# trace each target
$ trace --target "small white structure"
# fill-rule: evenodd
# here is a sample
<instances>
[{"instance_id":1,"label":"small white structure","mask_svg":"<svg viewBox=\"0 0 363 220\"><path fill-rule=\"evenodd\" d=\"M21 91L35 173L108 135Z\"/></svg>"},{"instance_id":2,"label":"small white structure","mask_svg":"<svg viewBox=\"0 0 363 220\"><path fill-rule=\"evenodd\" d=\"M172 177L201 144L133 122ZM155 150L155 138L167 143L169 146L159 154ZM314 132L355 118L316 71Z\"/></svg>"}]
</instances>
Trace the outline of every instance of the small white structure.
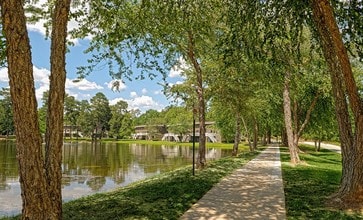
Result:
<instances>
[{"instance_id":1,"label":"small white structure","mask_svg":"<svg viewBox=\"0 0 363 220\"><path fill-rule=\"evenodd\" d=\"M181 139L177 134L171 133L165 133L162 138L162 141L171 141L180 142L181 140Z\"/></svg>"}]
</instances>

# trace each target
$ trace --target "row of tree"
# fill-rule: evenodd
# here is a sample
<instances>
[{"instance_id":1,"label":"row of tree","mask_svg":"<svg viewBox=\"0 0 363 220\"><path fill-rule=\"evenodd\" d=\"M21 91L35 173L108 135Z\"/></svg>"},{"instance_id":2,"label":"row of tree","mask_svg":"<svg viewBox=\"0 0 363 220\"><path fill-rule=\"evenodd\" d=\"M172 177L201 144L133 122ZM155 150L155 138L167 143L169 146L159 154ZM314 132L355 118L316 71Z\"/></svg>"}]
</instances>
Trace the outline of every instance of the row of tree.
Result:
<instances>
[{"instance_id":1,"label":"row of tree","mask_svg":"<svg viewBox=\"0 0 363 220\"><path fill-rule=\"evenodd\" d=\"M140 78L157 74L166 75L170 68L183 58L189 66L184 72L186 79L183 84L171 87L165 84L166 93L185 103L198 117L200 127L199 150L197 165L202 168L206 165L205 149L205 124L208 108L214 105L217 116L233 117L236 143L234 149L237 153L240 130L250 126L253 130L253 139L257 139L258 130L267 135L275 129L283 127L292 162L300 163L298 144L299 139L315 118L313 129L320 127L325 132L334 126L323 121L332 117L332 105L335 109L336 123L342 145L342 161L343 169L341 186L333 201L340 206L360 206L362 201L363 175L363 107L360 90L353 74L351 60L359 61L362 57L362 1L336 1L320 0L298 1L260 1L198 0L168 1L158 0L126 1L110 0L76 1L70 14L70 0L52 1L43 8L27 7L29 12L44 12L31 18L51 19L51 70L45 138L46 144L44 158L41 147L41 139L35 99L30 47L26 29L26 20L23 2L1 0L2 26L6 41L6 58L9 71L10 85L16 133L20 175L24 203L23 218L40 219L61 219L60 171L62 142L66 39L68 18L75 18L80 26L72 32L74 37L92 37L90 48L86 51L94 53L89 66L80 67L80 77L84 77L102 63L109 65L109 72L115 78ZM139 74L132 71L135 66L140 69ZM222 119L218 123L229 123ZM96 121L99 126L103 121Z\"/></svg>"},{"instance_id":2,"label":"row of tree","mask_svg":"<svg viewBox=\"0 0 363 220\"><path fill-rule=\"evenodd\" d=\"M193 109L188 109L187 105L174 106L170 106L160 111L151 109L142 114L137 110L128 110L128 103L122 100L111 106L106 96L102 93L98 93L89 100L77 100L74 96L70 96L66 94L64 102L64 125L69 129L73 129L68 134L71 138L78 135L71 135L78 132L86 137L106 137L118 139L129 139L134 131L134 126L141 125L145 125L150 134L155 133L157 126L164 125L168 127L168 131L172 133L183 135L191 132L192 126ZM269 92L268 100L264 97L254 98L250 100L243 98L251 103L244 102L245 107L253 108L254 115L250 110L244 109L240 109L241 113L236 116L223 103L215 100L215 97L208 105L207 120L216 122L215 126L220 132L224 141L238 143L242 135L247 141L252 140L251 150L255 150L258 140L262 140L262 144L266 144L268 139L271 139L271 135L284 137L283 132L282 107L282 101L279 93ZM327 93L325 98L316 99L317 106L311 116L310 124L304 134L305 138L311 138L319 141L326 140L331 140L337 137L337 130L332 109L331 95ZM2 88L0 95L0 131L2 135L14 134L14 127L11 102L10 93L8 88ZM45 133L48 92L44 92L42 99L42 105L38 110L40 129L43 134ZM296 113L298 117L303 116L308 104L303 103L299 105L300 110ZM301 99L305 99L310 96L311 90L300 90ZM230 83L223 86L225 90L227 85L230 89L238 90L247 89ZM213 91L210 97L220 96L222 95L220 91ZM272 106L271 96L276 99ZM236 98L229 94L228 99ZM180 88L173 87L176 89L180 92ZM179 85L179 87L189 85ZM320 83L320 87L324 86Z\"/></svg>"}]
</instances>

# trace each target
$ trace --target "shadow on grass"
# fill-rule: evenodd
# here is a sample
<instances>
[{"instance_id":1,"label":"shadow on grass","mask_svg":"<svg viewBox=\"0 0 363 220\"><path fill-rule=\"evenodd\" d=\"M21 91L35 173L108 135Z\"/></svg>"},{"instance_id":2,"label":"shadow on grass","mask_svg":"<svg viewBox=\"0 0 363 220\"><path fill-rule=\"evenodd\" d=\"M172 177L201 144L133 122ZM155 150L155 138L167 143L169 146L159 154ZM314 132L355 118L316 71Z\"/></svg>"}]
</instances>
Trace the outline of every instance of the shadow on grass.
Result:
<instances>
[{"instance_id":1,"label":"shadow on grass","mask_svg":"<svg viewBox=\"0 0 363 220\"><path fill-rule=\"evenodd\" d=\"M197 201L215 184L223 177L240 167L251 159L257 154L245 154L241 157L235 158L225 158L210 163L206 169L197 172L193 177L191 173L191 167L182 168L172 172L166 173L109 193L98 194L69 202L64 205L63 216L64 219L161 219L177 219Z\"/></svg>"},{"instance_id":2,"label":"shadow on grass","mask_svg":"<svg viewBox=\"0 0 363 220\"><path fill-rule=\"evenodd\" d=\"M313 147L303 146L304 154L300 154L301 159L306 163L302 165L292 166L288 163L290 159L286 148L281 148L282 172L283 176L286 204L286 208L288 219L362 219L363 216L358 214L351 214L338 210L331 210L325 206L328 197L334 193L338 189L341 175L341 155L336 153L327 151L315 152Z\"/></svg>"}]
</instances>

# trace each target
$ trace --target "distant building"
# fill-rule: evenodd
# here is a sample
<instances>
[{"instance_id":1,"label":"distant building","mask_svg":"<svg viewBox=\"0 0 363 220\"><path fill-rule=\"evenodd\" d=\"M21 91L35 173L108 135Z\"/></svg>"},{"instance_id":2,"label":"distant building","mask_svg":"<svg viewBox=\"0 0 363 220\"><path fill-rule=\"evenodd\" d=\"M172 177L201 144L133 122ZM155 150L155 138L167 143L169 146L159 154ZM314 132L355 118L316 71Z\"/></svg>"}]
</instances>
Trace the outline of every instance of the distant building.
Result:
<instances>
[{"instance_id":1,"label":"distant building","mask_svg":"<svg viewBox=\"0 0 363 220\"><path fill-rule=\"evenodd\" d=\"M133 139L144 140L161 140L164 134L167 133L167 130L165 125L138 125L140 126L135 126L135 133L131 136L133 136Z\"/></svg>"},{"instance_id":2,"label":"distant building","mask_svg":"<svg viewBox=\"0 0 363 220\"><path fill-rule=\"evenodd\" d=\"M133 139L146 140L161 140L165 141L186 142L191 142L193 136L192 131L192 127L188 133L181 135L182 134L169 133L166 125L160 125L150 126L144 125L135 126L135 132L133 135ZM215 122L206 122L206 138L207 142L220 143L221 141L221 137L220 132L216 129L214 127ZM195 140L199 142L199 124L197 121L195 129Z\"/></svg>"},{"instance_id":3,"label":"distant building","mask_svg":"<svg viewBox=\"0 0 363 220\"><path fill-rule=\"evenodd\" d=\"M82 132L81 134L79 126L73 125L64 125L63 128L63 136L66 137L83 137Z\"/></svg>"}]
</instances>

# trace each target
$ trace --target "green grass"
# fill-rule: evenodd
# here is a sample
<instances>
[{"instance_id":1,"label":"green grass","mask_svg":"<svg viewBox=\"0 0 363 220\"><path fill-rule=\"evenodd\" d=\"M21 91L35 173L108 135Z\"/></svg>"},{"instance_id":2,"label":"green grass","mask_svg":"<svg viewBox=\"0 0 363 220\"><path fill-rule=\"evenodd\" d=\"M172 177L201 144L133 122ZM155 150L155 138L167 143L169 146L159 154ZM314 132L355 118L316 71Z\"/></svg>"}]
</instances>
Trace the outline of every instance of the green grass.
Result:
<instances>
[{"instance_id":1,"label":"green grass","mask_svg":"<svg viewBox=\"0 0 363 220\"><path fill-rule=\"evenodd\" d=\"M314 147L310 146L302 145L301 148L305 153L300 155L301 159L306 163L293 167L289 162L288 150L285 148L281 148L281 156L285 195L287 216L289 219L363 219L363 215L355 214L329 208L325 205L328 197L338 189L341 175L341 155L327 150L322 149L320 152L315 152Z\"/></svg>"},{"instance_id":2,"label":"green grass","mask_svg":"<svg viewBox=\"0 0 363 220\"><path fill-rule=\"evenodd\" d=\"M192 146L192 142L179 142L163 141L143 140L127 139L123 140L119 140L103 138L103 139L99 140L103 143L115 143L134 144L155 145L155 146L168 145L191 146ZM215 148L228 149L232 149L233 147L233 143L208 143L210 142L206 143L207 148ZM78 139L79 142L85 141L86 142L91 142L90 138L82 138ZM241 144L240 142L240 147L248 147L247 143L243 142ZM196 148L197 146L198 148L199 144L197 141L195 144ZM70 142L72 140L68 139L65 139L66 142ZM72 141L76 142L77 140L75 138Z\"/></svg>"},{"instance_id":3,"label":"green grass","mask_svg":"<svg viewBox=\"0 0 363 220\"><path fill-rule=\"evenodd\" d=\"M112 192L93 195L69 202L64 205L63 215L65 219L85 219L89 220L96 219L177 219L194 203L198 200L215 184L220 181L220 179L239 167L246 163L257 154L245 153L241 156L236 158L227 157L210 163L206 169L197 171L195 176L192 177L191 166L186 167L150 178Z\"/></svg>"}]
</instances>

